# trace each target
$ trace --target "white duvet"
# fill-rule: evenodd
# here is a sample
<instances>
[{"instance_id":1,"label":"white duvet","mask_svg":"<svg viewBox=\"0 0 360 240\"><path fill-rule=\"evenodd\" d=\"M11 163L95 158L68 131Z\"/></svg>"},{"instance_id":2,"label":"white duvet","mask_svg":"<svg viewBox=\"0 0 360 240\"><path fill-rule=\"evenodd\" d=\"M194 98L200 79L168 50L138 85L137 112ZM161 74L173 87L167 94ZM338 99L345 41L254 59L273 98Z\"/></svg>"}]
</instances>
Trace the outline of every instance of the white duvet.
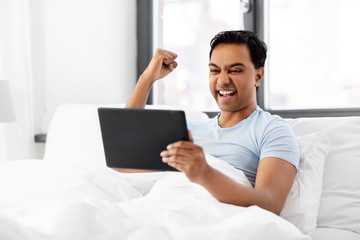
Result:
<instances>
[{"instance_id":1,"label":"white duvet","mask_svg":"<svg viewBox=\"0 0 360 240\"><path fill-rule=\"evenodd\" d=\"M274 214L255 206L246 208L221 203L215 199L199 185L189 182L183 173L175 172L132 174L119 173L105 167L93 166L86 166L61 162L55 162L39 160L24 160L10 162L0 165L0 239L12 240L39 239L43 240L50 239L83 240L99 239L103 240L138 239L177 239L181 240L196 239L205 239L209 240L230 239L310 239L290 223ZM236 170L222 161L207 155L207 159L210 164L245 185L249 184L242 172Z\"/></svg>"}]
</instances>

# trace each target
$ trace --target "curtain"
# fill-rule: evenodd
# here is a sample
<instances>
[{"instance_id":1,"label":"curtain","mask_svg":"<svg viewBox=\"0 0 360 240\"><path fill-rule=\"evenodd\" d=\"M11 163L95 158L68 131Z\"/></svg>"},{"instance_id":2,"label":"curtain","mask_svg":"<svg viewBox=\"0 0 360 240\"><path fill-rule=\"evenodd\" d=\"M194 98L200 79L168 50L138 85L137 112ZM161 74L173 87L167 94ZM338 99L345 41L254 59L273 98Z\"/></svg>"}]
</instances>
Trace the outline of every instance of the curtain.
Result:
<instances>
[{"instance_id":1,"label":"curtain","mask_svg":"<svg viewBox=\"0 0 360 240\"><path fill-rule=\"evenodd\" d=\"M33 83L31 65L30 17L29 0L0 0L0 79L8 80L9 82L15 110L16 117L16 121L12 123L1 123L0 134L0 161L12 160L13 159L33 158L37 157L35 151L35 144L33 140L34 132L33 109Z\"/></svg>"}]
</instances>

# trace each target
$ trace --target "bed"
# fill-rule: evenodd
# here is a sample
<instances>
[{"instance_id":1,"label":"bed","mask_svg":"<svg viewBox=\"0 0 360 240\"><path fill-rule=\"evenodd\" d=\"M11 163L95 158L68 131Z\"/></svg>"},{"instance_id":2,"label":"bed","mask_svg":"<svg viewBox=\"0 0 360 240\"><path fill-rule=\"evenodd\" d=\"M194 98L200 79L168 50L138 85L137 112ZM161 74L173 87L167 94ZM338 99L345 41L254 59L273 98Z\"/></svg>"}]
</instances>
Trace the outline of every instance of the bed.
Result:
<instances>
[{"instance_id":1,"label":"bed","mask_svg":"<svg viewBox=\"0 0 360 240\"><path fill-rule=\"evenodd\" d=\"M297 134L301 152L300 168L280 217L256 206L246 208L220 203L199 185L189 182L183 173L175 172L139 173L134 174L120 173L106 167L97 112L99 105L67 104L59 107L53 117L48 134L44 159L27 159L7 162L0 166L0 239L166 239L331 239L360 239L360 179L356 165L360 166L360 141L357 140L360 132L360 118L291 119L287 120ZM233 168L222 160L206 155L207 160L211 165L244 185L250 185L242 172ZM202 121L208 118L204 113L191 109L184 109L188 120ZM170 106L146 106L149 108L178 109ZM111 107L123 107L123 105L107 105Z\"/></svg>"}]
</instances>

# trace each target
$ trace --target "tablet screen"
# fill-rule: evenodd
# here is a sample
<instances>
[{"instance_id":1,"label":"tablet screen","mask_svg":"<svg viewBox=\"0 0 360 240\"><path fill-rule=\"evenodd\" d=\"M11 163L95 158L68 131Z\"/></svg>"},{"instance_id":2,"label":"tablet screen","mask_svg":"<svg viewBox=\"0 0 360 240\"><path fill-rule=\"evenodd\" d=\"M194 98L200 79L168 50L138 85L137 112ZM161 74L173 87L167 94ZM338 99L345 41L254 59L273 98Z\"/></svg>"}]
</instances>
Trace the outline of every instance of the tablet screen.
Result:
<instances>
[{"instance_id":1,"label":"tablet screen","mask_svg":"<svg viewBox=\"0 0 360 240\"><path fill-rule=\"evenodd\" d=\"M146 169L144 170L178 171L162 161L159 153L167 148L168 144L181 140L188 140L188 135L185 117L185 112L178 110L165 110L143 109L121 108L99 108L98 110L106 162L108 167L115 168Z\"/></svg>"}]
</instances>

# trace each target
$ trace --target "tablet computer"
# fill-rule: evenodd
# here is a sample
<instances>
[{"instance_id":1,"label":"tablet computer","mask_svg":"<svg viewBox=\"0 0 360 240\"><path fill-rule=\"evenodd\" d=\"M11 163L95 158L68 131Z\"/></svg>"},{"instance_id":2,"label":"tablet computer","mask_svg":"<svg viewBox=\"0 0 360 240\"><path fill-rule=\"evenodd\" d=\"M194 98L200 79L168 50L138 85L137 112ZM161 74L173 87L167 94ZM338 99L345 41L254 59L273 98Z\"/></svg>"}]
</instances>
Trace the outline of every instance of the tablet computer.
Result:
<instances>
[{"instance_id":1,"label":"tablet computer","mask_svg":"<svg viewBox=\"0 0 360 240\"><path fill-rule=\"evenodd\" d=\"M188 135L184 111L176 110L133 109L131 108L99 108L98 112L105 156L107 166L113 168L124 168L148 170L169 171L178 171L167 164L163 163L160 155L161 151L165 150L168 144L181 140L188 140Z\"/></svg>"}]
</instances>

